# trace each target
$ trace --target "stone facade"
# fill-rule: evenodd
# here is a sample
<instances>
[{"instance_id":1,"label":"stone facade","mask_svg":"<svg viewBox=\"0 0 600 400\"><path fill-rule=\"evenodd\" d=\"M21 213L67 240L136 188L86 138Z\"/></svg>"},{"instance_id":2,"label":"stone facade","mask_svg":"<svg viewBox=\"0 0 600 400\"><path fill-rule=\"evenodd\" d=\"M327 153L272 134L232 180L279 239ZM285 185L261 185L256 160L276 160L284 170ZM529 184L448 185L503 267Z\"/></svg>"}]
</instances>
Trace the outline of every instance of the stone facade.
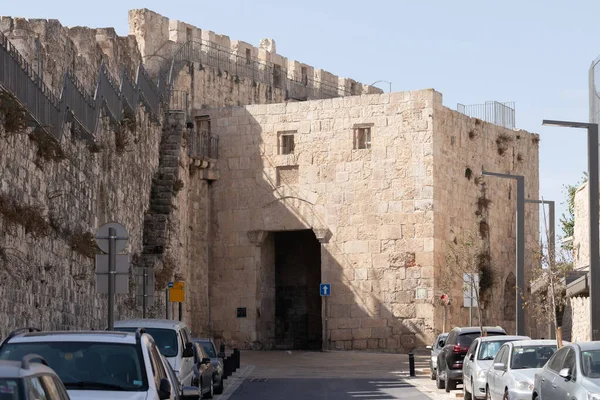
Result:
<instances>
[{"instance_id":1,"label":"stone facade","mask_svg":"<svg viewBox=\"0 0 600 400\"><path fill-rule=\"evenodd\" d=\"M162 292L168 280L181 279L187 284L183 317L197 335L209 335L241 347L274 348L282 325L278 287L285 285L285 303L304 295L305 303L292 305L292 312L309 314L307 340L323 338L313 330L322 329L330 348L405 351L430 342L442 327L439 299L447 244L463 231L474 229L482 182L492 204L486 212L488 231L487 240L494 279L483 302L487 321L510 328L513 318L499 306L510 297L511 274L514 267L514 183L479 177L481 169L526 175L526 198L538 199L538 135L501 128L444 108L441 95L433 90L384 94L379 90L278 55L274 41L267 38L257 47L143 10L130 11L130 36L121 39L111 29L65 28L56 21L1 18L0 27L31 63L37 62L34 37L40 37L44 81L58 93L65 69L72 68L84 87L92 94L99 65L104 59L114 77L123 63L132 72L140 60L159 80L173 59L177 75L169 113L157 125L139 108L126 146L104 120L96 146L89 146L72 134L67 124L57 160L40 160L40 138L28 130L6 132L6 109L0 109L0 201L0 231L0 271L10 284L0 285L1 335L16 326L35 325L45 328L104 328L106 297L95 294L91 236L102 223L115 219L126 226L130 235L127 251L134 256L134 265L154 267L157 303L147 316L163 316ZM210 133L220 135L219 160L192 158L189 151L205 117L210 118ZM281 262L291 270L320 258L320 281L332 283L326 330L324 304L319 311L315 270L279 277ZM469 313L461 306L461 275L453 274L448 326L465 325ZM118 318L142 315L134 294L140 290L132 279L130 295L118 295ZM527 214L528 247L537 244L537 213L532 205ZM309 230L306 255L299 244L277 233ZM298 257L282 262L282 243ZM37 218L18 218L14 215L31 215Z\"/></svg>"},{"instance_id":2,"label":"stone facade","mask_svg":"<svg viewBox=\"0 0 600 400\"><path fill-rule=\"evenodd\" d=\"M220 179L212 187L214 241L212 246L213 262L210 268L211 302L210 315L214 333L232 341L269 347L273 345L272 330L266 329L273 318L273 289L264 274L272 268L270 235L275 232L312 229L321 242L321 263L322 281L332 283L332 295L329 301L329 336L332 348L405 351L428 342L441 330L441 309L435 300L439 296L436 278L444 262L445 245L454 233L473 228L478 193L473 181L482 167L491 171L525 174L527 184L526 198L538 198L538 155L537 136L523 131L511 131L467 117L442 106L441 95L432 89L417 92L370 95L296 103L208 109L214 131L221 137ZM486 179L489 196L494 201L489 217L494 283L486 305L486 318L490 323L505 325L502 303L506 278L514 267L514 184ZM458 280L451 295L456 301L450 311L449 326L465 325L468 313L458 304L462 285ZM536 210L528 210L527 241L530 248L538 242ZM370 148L356 149L357 132L367 126L370 130ZM282 134L294 136L293 154L282 154ZM237 306L253 310L244 320L234 318ZM474 170L472 179L465 177L466 168Z\"/></svg>"}]
</instances>

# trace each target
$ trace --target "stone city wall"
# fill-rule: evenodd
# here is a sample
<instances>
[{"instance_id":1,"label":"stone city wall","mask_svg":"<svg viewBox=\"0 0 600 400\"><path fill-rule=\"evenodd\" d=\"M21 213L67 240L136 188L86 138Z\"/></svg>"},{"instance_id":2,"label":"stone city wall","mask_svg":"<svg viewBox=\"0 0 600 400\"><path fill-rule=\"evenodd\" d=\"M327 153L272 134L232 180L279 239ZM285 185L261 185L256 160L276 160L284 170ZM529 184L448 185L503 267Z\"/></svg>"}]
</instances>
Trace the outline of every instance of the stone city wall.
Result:
<instances>
[{"instance_id":1,"label":"stone city wall","mask_svg":"<svg viewBox=\"0 0 600 400\"><path fill-rule=\"evenodd\" d=\"M451 286L447 284L449 275L445 266L450 244L456 239L460 245L466 231L473 233L480 248L475 252L477 256L483 255L487 273L480 275L481 298L484 322L488 325L501 325L511 334L515 334L516 295L515 291L516 189L516 180L487 176L482 178L482 170L499 173L525 176L525 199L539 199L539 173L538 168L539 136L522 130L512 130L469 117L444 107L438 101L433 110L434 135L433 143L428 145L434 155L433 179L434 195L433 209L436 276L435 306L434 313L437 331L441 333L444 309L439 299L442 293L447 293L452 301L448 309L446 332L455 326L464 326L469 324L469 308L464 306L462 276L463 271L455 271ZM539 205L525 204L526 249L525 254L525 282L528 289L533 264L539 241ZM527 335L534 334L534 321L526 321ZM473 313L474 324L478 324L478 313L475 307Z\"/></svg>"},{"instance_id":2,"label":"stone city wall","mask_svg":"<svg viewBox=\"0 0 600 400\"><path fill-rule=\"evenodd\" d=\"M97 252L93 236L99 225L112 220L122 223L129 230L130 238L126 251L132 255L132 265L140 265L144 219L153 178L158 165L161 127L153 122L142 109L135 110L134 123L115 131L104 117L96 136L98 141L93 146L82 140L66 124L61 144L40 130L24 127L21 123L22 111L4 94L0 103L0 269L3 283L0 287L0 335L4 336L12 329L24 326L35 326L45 329L106 328L106 296L96 294L93 256ZM15 19L4 17L0 20L0 28L30 63L36 64L35 37L40 38L44 81L58 94L66 68L73 68L84 88L93 93L100 63L103 58L108 62L112 74L118 78L119 66L124 64L133 70L141 58L133 37L118 38L111 29L65 28L57 21ZM136 283L130 278L130 295L117 295L117 317L142 316L135 298Z\"/></svg>"}]
</instances>

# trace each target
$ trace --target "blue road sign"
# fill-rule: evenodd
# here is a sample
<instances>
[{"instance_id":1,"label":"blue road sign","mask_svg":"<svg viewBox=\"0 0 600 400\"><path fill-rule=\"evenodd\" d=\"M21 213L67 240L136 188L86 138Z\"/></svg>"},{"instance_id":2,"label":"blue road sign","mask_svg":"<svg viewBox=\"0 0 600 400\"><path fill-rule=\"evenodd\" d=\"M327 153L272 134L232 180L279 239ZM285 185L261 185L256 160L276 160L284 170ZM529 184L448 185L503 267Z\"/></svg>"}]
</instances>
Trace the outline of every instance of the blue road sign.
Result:
<instances>
[{"instance_id":1,"label":"blue road sign","mask_svg":"<svg viewBox=\"0 0 600 400\"><path fill-rule=\"evenodd\" d=\"M168 282L168 288L173 288L174 286L174 282Z\"/></svg>"},{"instance_id":2,"label":"blue road sign","mask_svg":"<svg viewBox=\"0 0 600 400\"><path fill-rule=\"evenodd\" d=\"M330 296L331 292L331 285L327 283L323 284L320 284L320 295L323 296Z\"/></svg>"}]
</instances>

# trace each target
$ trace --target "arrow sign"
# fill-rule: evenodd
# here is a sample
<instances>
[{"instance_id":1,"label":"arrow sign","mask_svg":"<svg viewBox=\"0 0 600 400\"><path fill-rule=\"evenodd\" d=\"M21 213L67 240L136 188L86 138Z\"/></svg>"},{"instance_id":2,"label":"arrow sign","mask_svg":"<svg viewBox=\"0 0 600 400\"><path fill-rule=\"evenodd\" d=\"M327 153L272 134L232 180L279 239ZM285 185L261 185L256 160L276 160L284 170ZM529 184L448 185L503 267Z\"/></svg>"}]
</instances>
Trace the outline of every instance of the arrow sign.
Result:
<instances>
[{"instance_id":1,"label":"arrow sign","mask_svg":"<svg viewBox=\"0 0 600 400\"><path fill-rule=\"evenodd\" d=\"M320 295L323 296L330 296L331 292L331 285L327 283L323 283L325 284L320 284Z\"/></svg>"}]
</instances>

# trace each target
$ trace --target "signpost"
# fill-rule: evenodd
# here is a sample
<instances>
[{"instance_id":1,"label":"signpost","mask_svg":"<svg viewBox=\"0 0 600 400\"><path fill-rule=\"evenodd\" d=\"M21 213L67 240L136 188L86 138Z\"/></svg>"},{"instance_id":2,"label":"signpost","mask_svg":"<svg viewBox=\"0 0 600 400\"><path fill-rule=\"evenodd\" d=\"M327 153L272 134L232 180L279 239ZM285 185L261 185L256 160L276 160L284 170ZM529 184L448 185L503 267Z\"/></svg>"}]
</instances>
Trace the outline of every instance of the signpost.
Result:
<instances>
[{"instance_id":1,"label":"signpost","mask_svg":"<svg viewBox=\"0 0 600 400\"><path fill-rule=\"evenodd\" d=\"M128 234L126 229L122 225L115 222L111 222L104 225L99 228L96 234L96 242L98 246L105 254L99 254L96 258L96 286L99 293L108 293L108 330L114 330L114 297L115 293L128 293L128 284L129 256L117 254L124 250L127 244L128 238Z\"/></svg>"},{"instance_id":2,"label":"signpost","mask_svg":"<svg viewBox=\"0 0 600 400\"><path fill-rule=\"evenodd\" d=\"M320 283L320 297L324 297L325 307L325 326L324 349L328 349L329 340L328 321L328 298L331 294L331 284L327 283Z\"/></svg>"},{"instance_id":3,"label":"signpost","mask_svg":"<svg viewBox=\"0 0 600 400\"><path fill-rule=\"evenodd\" d=\"M472 320L473 308L478 306L477 302L477 298L475 292L479 287L479 274L475 273L473 274L465 273L463 278L464 282L463 288L464 302L464 307L469 309L469 326L472 326Z\"/></svg>"},{"instance_id":4,"label":"signpost","mask_svg":"<svg viewBox=\"0 0 600 400\"><path fill-rule=\"evenodd\" d=\"M184 290L185 282L181 281L175 282L169 282L168 286L169 296L169 301L172 303L176 302L179 303L179 320L182 321L182 305L185 299L185 294Z\"/></svg>"}]
</instances>

